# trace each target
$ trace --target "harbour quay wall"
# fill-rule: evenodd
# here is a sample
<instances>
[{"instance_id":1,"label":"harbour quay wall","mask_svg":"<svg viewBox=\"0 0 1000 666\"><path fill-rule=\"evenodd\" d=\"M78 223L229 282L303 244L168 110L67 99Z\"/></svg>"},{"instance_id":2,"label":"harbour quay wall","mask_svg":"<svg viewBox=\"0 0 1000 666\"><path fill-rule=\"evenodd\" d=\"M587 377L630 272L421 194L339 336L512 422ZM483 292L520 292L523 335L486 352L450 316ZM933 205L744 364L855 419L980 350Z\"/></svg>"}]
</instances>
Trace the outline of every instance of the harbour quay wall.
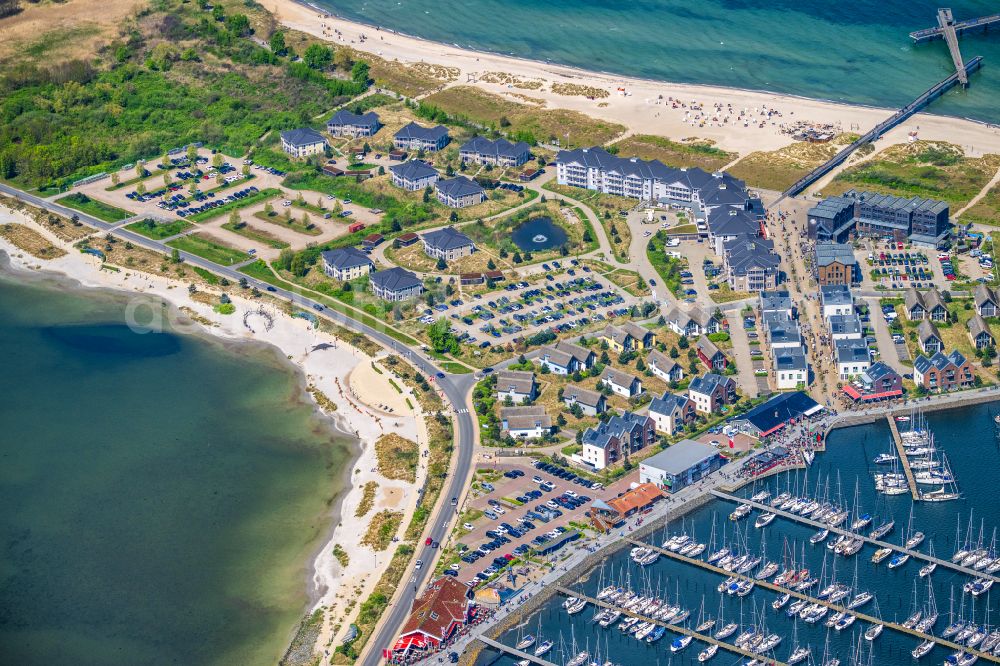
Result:
<instances>
[{"instance_id":1,"label":"harbour quay wall","mask_svg":"<svg viewBox=\"0 0 1000 666\"><path fill-rule=\"evenodd\" d=\"M909 401L901 405L861 412L846 412L838 416L836 420L828 424L824 436L824 441L830 432L836 429L874 423L888 416L901 416L906 415L915 410L925 413L1000 401L1000 386L992 386L985 388L931 396Z\"/></svg>"},{"instance_id":2,"label":"harbour quay wall","mask_svg":"<svg viewBox=\"0 0 1000 666\"><path fill-rule=\"evenodd\" d=\"M555 588L559 586L569 587L587 572L601 565L605 560L623 549L632 547L631 543L618 535L621 529L610 532L616 538L613 542L589 554L552 578L564 564L558 562L556 570L549 573L543 580L542 589L521 603L507 602L508 606L513 606L510 612L490 626L485 627L480 630L494 640L498 640L501 634L517 624L540 607L558 593ZM665 523L676 519L711 502L715 498L707 492L696 498L672 508L662 514L655 511L649 520L640 527L625 534L631 539L640 540L662 529ZM476 640L463 652L459 663L465 666L471 666L476 660L483 645ZM501 612L506 608L502 606L497 612Z\"/></svg>"}]
</instances>

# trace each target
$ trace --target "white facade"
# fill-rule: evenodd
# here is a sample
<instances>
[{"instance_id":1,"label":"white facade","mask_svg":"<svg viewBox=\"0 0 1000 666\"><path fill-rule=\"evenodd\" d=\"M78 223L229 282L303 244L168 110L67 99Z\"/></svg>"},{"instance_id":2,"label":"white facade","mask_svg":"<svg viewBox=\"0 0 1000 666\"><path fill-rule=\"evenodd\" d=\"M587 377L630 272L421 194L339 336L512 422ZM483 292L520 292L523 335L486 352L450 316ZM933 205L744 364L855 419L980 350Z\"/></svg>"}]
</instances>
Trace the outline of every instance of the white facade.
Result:
<instances>
[{"instance_id":1,"label":"white facade","mask_svg":"<svg viewBox=\"0 0 1000 666\"><path fill-rule=\"evenodd\" d=\"M607 458L605 449L584 443L580 456L583 461L598 470L603 469L607 466Z\"/></svg>"},{"instance_id":2,"label":"white facade","mask_svg":"<svg viewBox=\"0 0 1000 666\"><path fill-rule=\"evenodd\" d=\"M807 369L800 369L786 370L775 371L776 389L781 390L795 389L802 385L806 385L808 380L808 373Z\"/></svg>"}]
</instances>

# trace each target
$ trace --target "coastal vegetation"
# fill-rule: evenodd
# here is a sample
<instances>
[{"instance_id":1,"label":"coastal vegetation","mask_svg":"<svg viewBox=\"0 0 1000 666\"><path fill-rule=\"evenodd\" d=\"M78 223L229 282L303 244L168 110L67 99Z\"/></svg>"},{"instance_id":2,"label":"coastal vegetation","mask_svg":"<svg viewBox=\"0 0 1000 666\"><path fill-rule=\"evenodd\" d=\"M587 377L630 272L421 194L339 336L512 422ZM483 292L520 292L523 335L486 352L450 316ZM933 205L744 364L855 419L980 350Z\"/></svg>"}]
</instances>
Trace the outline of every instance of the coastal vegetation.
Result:
<instances>
[{"instance_id":1,"label":"coastal vegetation","mask_svg":"<svg viewBox=\"0 0 1000 666\"><path fill-rule=\"evenodd\" d=\"M774 151L756 151L744 156L733 166L727 170L730 174L745 181L750 187L782 191L818 166L832 157L842 148L859 137L847 133L836 136L831 142L823 143L795 142Z\"/></svg>"},{"instance_id":2,"label":"coastal vegetation","mask_svg":"<svg viewBox=\"0 0 1000 666\"><path fill-rule=\"evenodd\" d=\"M325 45L320 48L331 56L298 63L258 45L253 38L267 37L274 24L272 17L257 3L219 4L212 10L178 0L159 0L138 14L93 58L68 59L39 57L35 63L4 59L0 78L0 177L22 186L59 189L81 178L161 155L164 151L198 141L231 155L242 155L266 132L298 126L365 91L368 81L350 78L352 62Z\"/></svg>"},{"instance_id":3,"label":"coastal vegetation","mask_svg":"<svg viewBox=\"0 0 1000 666\"><path fill-rule=\"evenodd\" d=\"M606 89L582 84L559 82L554 82L551 86L551 91L556 94L566 96L581 96L593 99L601 99L609 97L610 93Z\"/></svg>"},{"instance_id":4,"label":"coastal vegetation","mask_svg":"<svg viewBox=\"0 0 1000 666\"><path fill-rule=\"evenodd\" d=\"M559 141L561 146L569 148L602 145L624 132L625 127L616 123L595 119L578 112L561 109L548 109L534 105L523 104L470 86L458 85L435 93L423 99L422 104L426 110L436 109L445 115L436 117L442 121L452 118L476 124L480 128L500 131L513 140L524 140L530 143Z\"/></svg>"},{"instance_id":5,"label":"coastal vegetation","mask_svg":"<svg viewBox=\"0 0 1000 666\"><path fill-rule=\"evenodd\" d=\"M997 184L988 190L981 199L962 213L961 217L962 223L978 223L996 225L1000 225L1000 184Z\"/></svg>"},{"instance_id":6,"label":"coastal vegetation","mask_svg":"<svg viewBox=\"0 0 1000 666\"><path fill-rule=\"evenodd\" d=\"M628 252L631 242L631 229L622 215L636 206L636 200L560 184L550 181L542 187L547 190L578 201L591 210L600 222L615 254L622 261L628 262ZM581 218L585 218L581 211Z\"/></svg>"},{"instance_id":7,"label":"coastal vegetation","mask_svg":"<svg viewBox=\"0 0 1000 666\"><path fill-rule=\"evenodd\" d=\"M345 549L339 544L334 544L332 551L333 554L342 568L346 568L349 564L349 556Z\"/></svg>"},{"instance_id":8,"label":"coastal vegetation","mask_svg":"<svg viewBox=\"0 0 1000 666\"><path fill-rule=\"evenodd\" d=\"M390 544L403 520L403 512L383 510L373 516L365 533L360 542L376 551L384 551Z\"/></svg>"},{"instance_id":9,"label":"coastal vegetation","mask_svg":"<svg viewBox=\"0 0 1000 666\"><path fill-rule=\"evenodd\" d=\"M623 156L634 156L646 160L658 160L669 166L676 167L698 167L710 172L720 169L737 158L738 154L728 152L716 147L709 140L689 139L679 142L653 135L635 134L626 137L610 145L609 150Z\"/></svg>"},{"instance_id":10,"label":"coastal vegetation","mask_svg":"<svg viewBox=\"0 0 1000 666\"><path fill-rule=\"evenodd\" d=\"M237 249L230 247L207 235L200 233L194 233L167 242L167 245L178 250L199 256L208 260L225 266L241 262L249 259L249 255Z\"/></svg>"},{"instance_id":11,"label":"coastal vegetation","mask_svg":"<svg viewBox=\"0 0 1000 666\"><path fill-rule=\"evenodd\" d=\"M647 257L650 263L656 271L665 287L676 296L681 293L681 278L680 273L686 265L686 260L667 256L665 245L668 235L662 230L658 230L650 239L647 245Z\"/></svg>"},{"instance_id":12,"label":"coastal vegetation","mask_svg":"<svg viewBox=\"0 0 1000 666\"><path fill-rule=\"evenodd\" d=\"M20 249L39 259L55 259L66 255L65 251L55 246L40 233L22 224L12 223L0 225L0 237L4 238Z\"/></svg>"},{"instance_id":13,"label":"coastal vegetation","mask_svg":"<svg viewBox=\"0 0 1000 666\"><path fill-rule=\"evenodd\" d=\"M416 474L419 461L419 448L416 443L395 433L389 433L380 437L375 444L375 450L378 462L378 469L380 474L388 479L407 481L412 483L416 481Z\"/></svg>"},{"instance_id":14,"label":"coastal vegetation","mask_svg":"<svg viewBox=\"0 0 1000 666\"><path fill-rule=\"evenodd\" d=\"M156 240L160 240L174 236L190 229L193 225L183 220L177 220L170 222L160 222L147 218L147 219L129 224L125 228L130 231L140 234L148 238Z\"/></svg>"},{"instance_id":15,"label":"coastal vegetation","mask_svg":"<svg viewBox=\"0 0 1000 666\"><path fill-rule=\"evenodd\" d=\"M987 154L975 158L967 156L960 146L943 142L917 141L912 143L891 146L870 160L844 170L822 193L826 196L840 194L849 189L856 188L905 197L916 196L947 201L952 207L952 213L970 201L987 185L1000 168L1000 154ZM988 218L995 224L1000 222L1000 218Z\"/></svg>"},{"instance_id":16,"label":"coastal vegetation","mask_svg":"<svg viewBox=\"0 0 1000 666\"><path fill-rule=\"evenodd\" d=\"M107 222L116 222L132 216L130 212L93 199L82 193L74 193L57 199L56 203L79 211Z\"/></svg>"},{"instance_id":17,"label":"coastal vegetation","mask_svg":"<svg viewBox=\"0 0 1000 666\"><path fill-rule=\"evenodd\" d=\"M501 258L509 257L514 264L525 262L540 261L548 258L585 253L597 248L597 243L586 220L575 220L573 224L568 223L562 212L562 206L559 201L550 200L525 207L508 216L479 223L463 226L462 230L480 247L485 247L497 252ZM526 222L539 217L546 217L554 224L565 231L567 238L564 246L537 251L533 253L522 250L515 244L511 237L512 232Z\"/></svg>"},{"instance_id":18,"label":"coastal vegetation","mask_svg":"<svg viewBox=\"0 0 1000 666\"><path fill-rule=\"evenodd\" d=\"M355 512L355 517L363 517L373 508L378 485L376 481L367 481L362 489L362 498Z\"/></svg>"},{"instance_id":19,"label":"coastal vegetation","mask_svg":"<svg viewBox=\"0 0 1000 666\"><path fill-rule=\"evenodd\" d=\"M269 232L263 229L249 225L241 220L237 222L228 222L222 225L222 228L254 241L261 243L275 249L285 249L290 247L289 243L278 238Z\"/></svg>"}]
</instances>

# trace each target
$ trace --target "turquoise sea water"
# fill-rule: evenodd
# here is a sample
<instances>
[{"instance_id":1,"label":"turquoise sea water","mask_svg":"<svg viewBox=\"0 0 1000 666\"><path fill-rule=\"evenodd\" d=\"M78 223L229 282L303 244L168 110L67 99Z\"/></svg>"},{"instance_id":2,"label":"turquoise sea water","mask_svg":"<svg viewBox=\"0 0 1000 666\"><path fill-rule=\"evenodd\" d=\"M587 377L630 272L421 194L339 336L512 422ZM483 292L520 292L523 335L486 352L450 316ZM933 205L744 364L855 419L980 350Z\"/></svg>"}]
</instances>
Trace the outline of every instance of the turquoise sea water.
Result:
<instances>
[{"instance_id":1,"label":"turquoise sea water","mask_svg":"<svg viewBox=\"0 0 1000 666\"><path fill-rule=\"evenodd\" d=\"M954 71L944 41L914 46L908 36L910 31L936 25L937 0L703 0L697 3L684 0L409 0L313 0L339 16L441 42L595 70L666 81L699 83L771 91L851 103L899 107ZM969 91L956 90L931 106L931 112L1000 122L1000 29L990 34L967 35L960 40L964 57L985 56L985 68L973 77ZM996 0L958 0L950 5L959 20L998 12Z\"/></svg>"},{"instance_id":2,"label":"turquoise sea water","mask_svg":"<svg viewBox=\"0 0 1000 666\"><path fill-rule=\"evenodd\" d=\"M1000 410L1000 402L931 414L927 422L935 434L937 446L945 450L964 498L953 502L913 503L909 495L881 496L874 491L872 458L891 447L887 422L835 431L809 470L767 479L772 495L789 488L801 494L806 478L812 495L818 482L830 486L830 497L837 495L838 484L849 506L857 486L860 511L873 513L876 524L892 517L897 528L884 539L893 544L901 544L912 505L914 530L924 531L928 539L917 549L928 553L932 543L935 554L947 559L956 551L956 526L961 518L963 540L971 511L974 539L981 529L987 546L1000 523L996 499L996 480L1000 470L1000 440L992 420ZM759 587L744 598L717 593L720 575L663 557L645 569L630 562L627 549L607 559L603 568L584 572L572 587L593 595L610 581L652 591L681 604L693 613L688 628L695 627L703 599L706 616L719 617L721 599L726 622L735 621L748 625L762 618L769 630L785 637L773 656L785 661L792 650L793 636L812 649L812 662L817 665L828 641L830 654L846 665L868 623L860 620L842 633L819 624L794 623L785 613L771 609L777 594ZM707 543L715 521L718 540L724 529L727 543L744 540L749 550L777 561L791 551L806 557L807 566L816 577L825 569L827 580L834 572L838 581L851 585L857 566L858 588L872 592L877 599L860 611L900 623L912 613L915 595L918 607L926 607L931 597L927 580L917 577L922 563L913 559L895 570L870 563L874 548L866 545L854 558L835 557L822 545L811 545L808 540L815 530L780 517L763 530L753 527L758 511L736 525L726 518L735 504L718 499L687 515L684 526L678 521L666 527L671 533L686 532ZM524 621L522 628L510 630L499 639L509 645L517 643L519 633L532 633L565 644L549 657L559 664L572 657L571 639L575 639L578 649L587 649L620 664L697 664L697 654L705 645L695 642L680 654L670 654L670 643L677 635L668 632L655 646L643 643L615 629L602 629L592 623L593 608L571 617L560 608L563 598L556 596ZM938 635L949 622L949 610L994 628L1000 623L994 591L976 599L961 590L968 577L940 567L930 576L935 603L941 616L936 625ZM909 654L920 640L888 629L872 645L863 640L866 663L901 666L915 663ZM938 646L920 663L941 664L950 651ZM720 651L712 663L729 665L743 662L731 653ZM496 653L486 652L476 663L490 664ZM648 541L661 545L666 535L661 531ZM761 488L747 487L741 493L748 497ZM511 665L513 660L502 658L497 663Z\"/></svg>"},{"instance_id":3,"label":"turquoise sea water","mask_svg":"<svg viewBox=\"0 0 1000 666\"><path fill-rule=\"evenodd\" d=\"M280 657L306 606L307 567L319 542L329 529L330 503L343 484L341 471L349 461L351 441L332 434L304 401L297 377L271 352L260 347L229 349L219 342L170 333L138 335L123 325L124 302L120 296L14 283L0 275L0 346L5 364L0 377L0 637L0 663L24 665L273 664Z\"/></svg>"}]
</instances>

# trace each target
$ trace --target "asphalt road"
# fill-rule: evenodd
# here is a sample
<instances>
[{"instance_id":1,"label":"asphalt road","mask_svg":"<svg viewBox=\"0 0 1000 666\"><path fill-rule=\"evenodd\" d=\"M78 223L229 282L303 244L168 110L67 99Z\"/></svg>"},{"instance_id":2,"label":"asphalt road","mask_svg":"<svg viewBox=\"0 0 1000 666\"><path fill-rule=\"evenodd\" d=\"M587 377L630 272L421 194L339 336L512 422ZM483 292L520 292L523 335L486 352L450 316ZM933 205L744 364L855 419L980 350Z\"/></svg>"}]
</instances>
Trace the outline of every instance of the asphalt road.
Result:
<instances>
[{"instance_id":1,"label":"asphalt road","mask_svg":"<svg viewBox=\"0 0 1000 666\"><path fill-rule=\"evenodd\" d=\"M305 309L309 309L347 328L357 331L381 344L385 348L402 354L423 373L439 386L452 409L457 427L457 458L430 522L429 537L443 543L450 532L450 524L455 515L451 502L451 497L461 497L465 480L473 460L476 421L466 406L468 397L476 380L472 374L457 375L445 373L443 377L438 376L442 371L418 349L412 349L379 330L325 307L319 312L313 307L321 304L302 294L273 286L241 273L234 269L185 252L179 252L185 263L207 269L236 283L245 278L249 285L287 299ZM407 616L417 592L425 587L432 572L436 550L421 544L416 547L416 558L424 561L424 566L408 579L398 598L390 608L377 633L367 645L367 656L361 663L369 666L381 663L381 650L391 646ZM80 221L101 230L110 231L117 237L156 251L169 254L173 249L163 243L130 231L80 212L0 183L0 191L37 207L68 217L77 216Z\"/></svg>"}]
</instances>

